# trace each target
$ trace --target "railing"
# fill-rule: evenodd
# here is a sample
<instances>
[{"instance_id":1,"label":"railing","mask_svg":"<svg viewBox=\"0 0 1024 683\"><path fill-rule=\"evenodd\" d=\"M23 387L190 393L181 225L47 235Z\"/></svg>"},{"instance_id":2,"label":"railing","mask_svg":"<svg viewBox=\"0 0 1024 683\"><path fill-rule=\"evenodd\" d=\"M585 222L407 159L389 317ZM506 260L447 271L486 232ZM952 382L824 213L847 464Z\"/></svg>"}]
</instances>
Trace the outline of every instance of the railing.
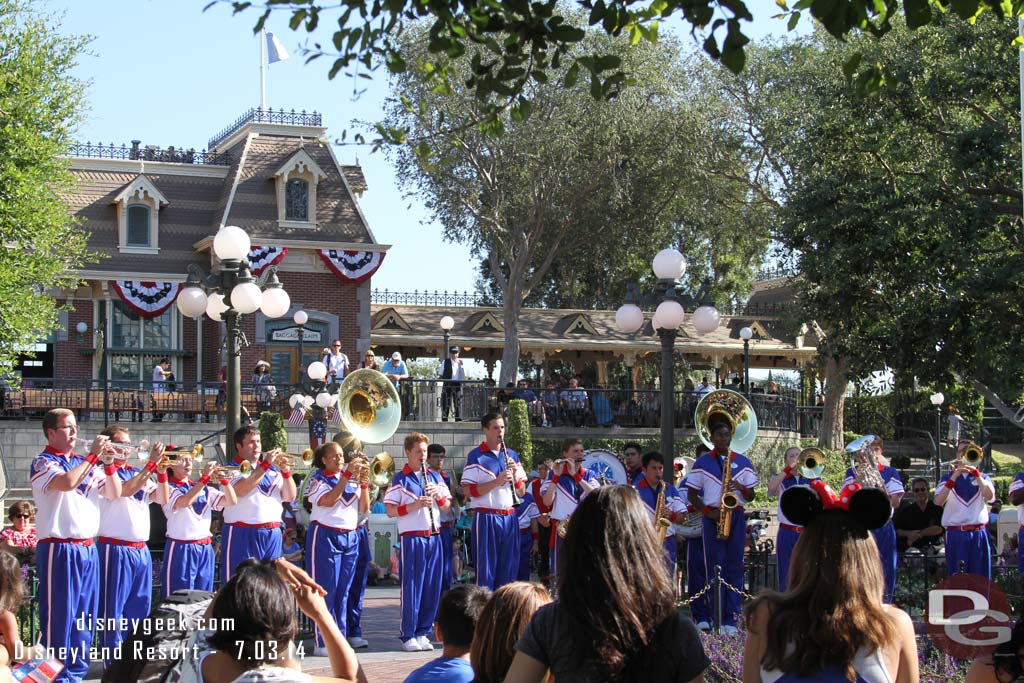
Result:
<instances>
[{"instance_id":1,"label":"railing","mask_svg":"<svg viewBox=\"0 0 1024 683\"><path fill-rule=\"evenodd\" d=\"M193 148L188 149L171 147L164 149L153 146L139 147L137 141L133 141L133 145L129 147L123 144L119 146L87 143L73 146L69 151L69 156L131 160L138 160L200 165L212 165L227 166L232 163L231 154L202 151L198 152Z\"/></svg>"},{"instance_id":2,"label":"railing","mask_svg":"<svg viewBox=\"0 0 1024 683\"><path fill-rule=\"evenodd\" d=\"M761 282L785 278L793 277L799 274L799 269L794 266L777 266L775 267L763 268L758 270L755 276L756 282Z\"/></svg>"},{"instance_id":3,"label":"railing","mask_svg":"<svg viewBox=\"0 0 1024 683\"><path fill-rule=\"evenodd\" d=\"M246 125L252 123L262 123L320 127L322 123L322 115L317 112L307 113L304 109L300 112L270 109L252 108L245 112L234 122L208 140L208 149L215 149L219 144Z\"/></svg>"},{"instance_id":4,"label":"railing","mask_svg":"<svg viewBox=\"0 0 1024 683\"><path fill-rule=\"evenodd\" d=\"M512 397L527 399L529 417L534 427L660 428L661 391L649 390L548 388L518 396L512 389L500 391L482 380L451 382L435 379L412 379L400 381L397 386L405 421L477 420L488 412L505 412ZM0 385L0 417L11 419L39 418L50 408L63 407L75 411L81 419L107 419L122 421L214 422L222 419L227 402L224 382L169 382L157 390L152 382L110 381L105 388L101 380L26 379L20 390ZM263 411L276 411L287 418L291 415L290 395L303 392L306 386L287 383L259 384L244 381L240 386L241 406L254 419ZM753 393L748 396L762 429L796 431L798 427L797 401L791 396ZM691 428L699 393L682 391L674 394L674 428Z\"/></svg>"},{"instance_id":5,"label":"railing","mask_svg":"<svg viewBox=\"0 0 1024 683\"><path fill-rule=\"evenodd\" d=\"M408 305L446 307L493 307L500 306L500 303L488 300L480 294L468 292L424 291L402 292L374 289L371 294L371 304L388 305Z\"/></svg>"}]
</instances>

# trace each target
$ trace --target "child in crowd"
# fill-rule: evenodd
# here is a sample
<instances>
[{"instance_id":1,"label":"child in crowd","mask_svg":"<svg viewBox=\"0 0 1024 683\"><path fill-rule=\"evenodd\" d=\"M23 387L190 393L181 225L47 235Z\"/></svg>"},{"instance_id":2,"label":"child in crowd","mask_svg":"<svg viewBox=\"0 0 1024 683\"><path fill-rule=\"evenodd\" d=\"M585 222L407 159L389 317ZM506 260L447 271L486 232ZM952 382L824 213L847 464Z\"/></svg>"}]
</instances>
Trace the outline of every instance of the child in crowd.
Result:
<instances>
[{"instance_id":1,"label":"child in crowd","mask_svg":"<svg viewBox=\"0 0 1024 683\"><path fill-rule=\"evenodd\" d=\"M515 654L514 646L538 609L552 601L550 593L542 584L527 582L515 582L501 587L494 592L480 616L480 622L471 648L470 659L475 676L474 683L501 683L505 678Z\"/></svg>"},{"instance_id":2,"label":"child in crowd","mask_svg":"<svg viewBox=\"0 0 1024 683\"><path fill-rule=\"evenodd\" d=\"M283 544L282 553L285 559L301 566L303 559L303 548L299 543L297 539L297 529L293 527L283 527Z\"/></svg>"},{"instance_id":3,"label":"child in crowd","mask_svg":"<svg viewBox=\"0 0 1024 683\"><path fill-rule=\"evenodd\" d=\"M445 593L439 604L434 628L436 639L443 643L442 656L415 670L405 679L405 683L471 683L474 679L474 673L470 661L470 649L473 642L476 626L490 596L490 591L485 587L474 585L459 585Z\"/></svg>"}]
</instances>

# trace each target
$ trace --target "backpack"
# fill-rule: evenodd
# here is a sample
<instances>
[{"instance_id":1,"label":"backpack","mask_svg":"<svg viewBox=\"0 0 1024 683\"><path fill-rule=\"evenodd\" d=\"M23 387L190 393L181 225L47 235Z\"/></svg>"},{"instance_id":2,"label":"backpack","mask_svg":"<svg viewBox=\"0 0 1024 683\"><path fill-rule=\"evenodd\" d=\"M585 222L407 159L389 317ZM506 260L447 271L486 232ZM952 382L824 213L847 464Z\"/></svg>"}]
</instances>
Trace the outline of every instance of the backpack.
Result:
<instances>
[{"instance_id":1,"label":"backpack","mask_svg":"<svg viewBox=\"0 0 1024 683\"><path fill-rule=\"evenodd\" d=\"M214 594L208 591L190 590L179 590L172 594L153 609L148 618L149 626L144 622L121 644L121 657L105 670L101 680L105 683L177 683L181 677L181 662L186 653L186 644L193 632L197 630ZM133 655L139 647L144 655L137 661Z\"/></svg>"}]
</instances>

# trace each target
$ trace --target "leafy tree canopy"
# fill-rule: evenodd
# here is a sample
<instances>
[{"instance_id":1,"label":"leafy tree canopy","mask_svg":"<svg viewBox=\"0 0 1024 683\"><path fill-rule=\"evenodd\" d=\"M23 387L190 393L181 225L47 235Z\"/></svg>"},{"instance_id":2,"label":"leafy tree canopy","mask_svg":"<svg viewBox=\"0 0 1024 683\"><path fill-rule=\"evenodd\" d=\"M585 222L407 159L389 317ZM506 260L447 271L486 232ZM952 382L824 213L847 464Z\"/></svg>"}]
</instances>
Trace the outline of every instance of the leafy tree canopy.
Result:
<instances>
[{"instance_id":1,"label":"leafy tree canopy","mask_svg":"<svg viewBox=\"0 0 1024 683\"><path fill-rule=\"evenodd\" d=\"M0 376L9 376L21 352L49 334L57 325L57 304L48 292L55 288L74 286L74 279L67 274L96 257L86 252L86 235L69 218L69 210L62 196L72 180L61 155L66 154L71 143L70 130L77 120L82 103L83 84L71 77L78 56L88 41L83 38L61 36L54 18L37 14L25 0L0 0L0 205Z\"/></svg>"}]
</instances>

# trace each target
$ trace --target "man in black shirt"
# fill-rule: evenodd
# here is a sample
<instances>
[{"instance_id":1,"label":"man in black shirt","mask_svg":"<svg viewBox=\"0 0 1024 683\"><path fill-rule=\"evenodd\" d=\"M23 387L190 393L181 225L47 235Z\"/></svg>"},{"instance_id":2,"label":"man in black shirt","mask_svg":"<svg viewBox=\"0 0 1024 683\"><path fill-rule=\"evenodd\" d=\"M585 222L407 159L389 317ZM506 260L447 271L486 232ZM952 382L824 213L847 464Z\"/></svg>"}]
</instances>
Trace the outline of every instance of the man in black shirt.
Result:
<instances>
[{"instance_id":1,"label":"man in black shirt","mask_svg":"<svg viewBox=\"0 0 1024 683\"><path fill-rule=\"evenodd\" d=\"M923 478L915 478L912 482L912 501L900 507L894 518L894 524L897 531L898 548L901 552L910 547L918 548L923 551L934 550L942 545L944 530L941 523L943 509L931 500L928 481Z\"/></svg>"}]
</instances>

